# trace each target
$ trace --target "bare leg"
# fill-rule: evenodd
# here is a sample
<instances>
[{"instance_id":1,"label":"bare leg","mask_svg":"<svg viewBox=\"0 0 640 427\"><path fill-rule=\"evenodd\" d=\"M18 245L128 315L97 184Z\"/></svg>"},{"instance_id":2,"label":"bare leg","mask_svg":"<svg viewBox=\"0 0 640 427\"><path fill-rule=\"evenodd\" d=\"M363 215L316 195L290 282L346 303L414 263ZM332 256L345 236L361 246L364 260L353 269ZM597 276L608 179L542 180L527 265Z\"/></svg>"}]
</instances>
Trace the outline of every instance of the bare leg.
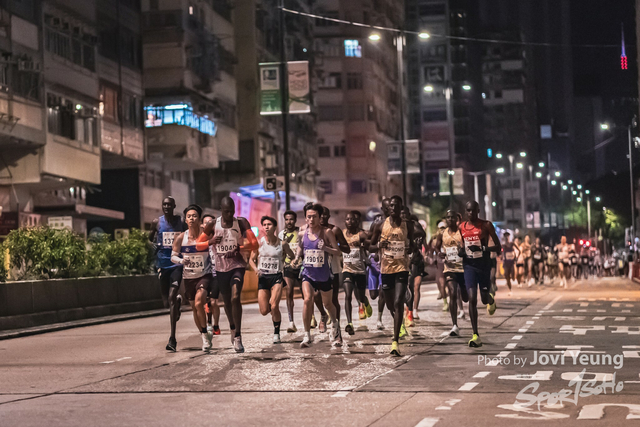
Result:
<instances>
[{"instance_id":1,"label":"bare leg","mask_svg":"<svg viewBox=\"0 0 640 427\"><path fill-rule=\"evenodd\" d=\"M298 281L294 279L285 277L286 287L286 301L288 314L289 322L293 322L294 304L294 298L295 286Z\"/></svg>"},{"instance_id":2,"label":"bare leg","mask_svg":"<svg viewBox=\"0 0 640 427\"><path fill-rule=\"evenodd\" d=\"M206 303L206 299L207 291L204 289L199 289L196 293L195 300L191 302L193 314L194 321L199 331L202 331L202 329L206 329L207 321L204 306Z\"/></svg>"},{"instance_id":3,"label":"bare leg","mask_svg":"<svg viewBox=\"0 0 640 427\"><path fill-rule=\"evenodd\" d=\"M279 306L283 291L283 287L282 283L278 283L272 287L271 293L271 297L269 301L271 314L272 314L272 319L274 323L281 322L281 314Z\"/></svg>"},{"instance_id":4,"label":"bare leg","mask_svg":"<svg viewBox=\"0 0 640 427\"><path fill-rule=\"evenodd\" d=\"M180 304L182 300L177 298L177 296L179 293L179 287L171 286L169 290L169 294L170 318L170 328L171 326L170 338L175 339L177 320L179 316Z\"/></svg>"},{"instance_id":5,"label":"bare leg","mask_svg":"<svg viewBox=\"0 0 640 427\"><path fill-rule=\"evenodd\" d=\"M309 282L303 280L302 284L303 298L304 298L303 307L303 321L304 329L306 333L310 333L311 327L311 318L313 314L313 308L315 296L315 292L313 288Z\"/></svg>"},{"instance_id":6,"label":"bare leg","mask_svg":"<svg viewBox=\"0 0 640 427\"><path fill-rule=\"evenodd\" d=\"M354 283L350 280L345 280L343 284L345 291L345 308L344 306L347 322L348 324L352 323L352 300L354 289Z\"/></svg>"}]
</instances>

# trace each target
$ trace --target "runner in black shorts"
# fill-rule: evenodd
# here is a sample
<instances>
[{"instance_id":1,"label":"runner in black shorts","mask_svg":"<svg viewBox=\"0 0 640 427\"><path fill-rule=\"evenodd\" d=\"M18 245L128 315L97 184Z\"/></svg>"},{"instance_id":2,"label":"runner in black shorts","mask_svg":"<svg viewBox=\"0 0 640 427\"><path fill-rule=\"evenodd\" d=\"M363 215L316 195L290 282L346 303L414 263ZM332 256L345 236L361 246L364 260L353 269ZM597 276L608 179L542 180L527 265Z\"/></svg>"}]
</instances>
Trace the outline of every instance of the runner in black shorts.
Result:
<instances>
[{"instance_id":1,"label":"runner in black shorts","mask_svg":"<svg viewBox=\"0 0 640 427\"><path fill-rule=\"evenodd\" d=\"M288 334L297 332L297 328L294 321L294 293L296 287L300 288L301 284L300 279L300 265L293 265L292 261L294 257L285 256L284 267L284 278L286 285L286 300L288 313L289 323L287 330ZM297 214L293 211L289 210L284 213L285 228L277 235L281 241L285 241L289 244L291 251L295 254L299 244L299 229L296 225L297 219Z\"/></svg>"}]
</instances>

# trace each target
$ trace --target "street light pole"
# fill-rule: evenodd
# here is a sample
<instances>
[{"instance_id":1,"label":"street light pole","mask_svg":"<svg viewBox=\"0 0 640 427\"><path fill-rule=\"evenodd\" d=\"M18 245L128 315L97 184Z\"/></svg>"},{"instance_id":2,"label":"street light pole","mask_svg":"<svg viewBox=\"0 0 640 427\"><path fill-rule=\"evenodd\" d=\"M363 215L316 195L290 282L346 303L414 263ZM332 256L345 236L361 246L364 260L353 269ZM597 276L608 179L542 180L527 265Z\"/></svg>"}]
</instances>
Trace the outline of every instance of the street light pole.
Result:
<instances>
[{"instance_id":1,"label":"street light pole","mask_svg":"<svg viewBox=\"0 0 640 427\"><path fill-rule=\"evenodd\" d=\"M588 235L589 241L591 238L591 210L590 199L590 195L587 195L587 213L588 231Z\"/></svg>"},{"instance_id":2,"label":"street light pole","mask_svg":"<svg viewBox=\"0 0 640 427\"><path fill-rule=\"evenodd\" d=\"M508 155L508 157L510 165L510 177L509 182L511 197L510 196L511 208L511 219L514 220L515 214L515 212L513 206L514 195L513 194L513 177L514 175L513 170L513 166L514 156L512 155Z\"/></svg>"},{"instance_id":3,"label":"street light pole","mask_svg":"<svg viewBox=\"0 0 640 427\"><path fill-rule=\"evenodd\" d=\"M453 171L455 167L455 138L454 115L452 101L453 94L452 91L452 60L451 43L447 38L446 53L445 80L446 84L445 94L446 102L446 108L448 128L449 148L450 171ZM451 37L450 8L449 1L445 1L445 16L446 34ZM451 172L449 174L449 190L450 194L449 199L450 209L454 209L454 195L453 176Z\"/></svg>"},{"instance_id":4,"label":"street light pole","mask_svg":"<svg viewBox=\"0 0 640 427\"><path fill-rule=\"evenodd\" d=\"M630 181L631 203L631 240L634 241L635 235L635 198L634 183L633 168L632 147L631 128L631 124L628 127L628 150L630 173Z\"/></svg>"},{"instance_id":5,"label":"street light pole","mask_svg":"<svg viewBox=\"0 0 640 427\"><path fill-rule=\"evenodd\" d=\"M279 19L280 41L280 85L281 99L282 121L282 139L283 143L284 167L285 200L286 210L290 210L290 171L289 152L288 129L287 123L288 113L288 92L287 88L288 82L288 75L286 59L285 36L285 23L284 0L279 0ZM277 203L277 198L274 198L274 203Z\"/></svg>"},{"instance_id":6,"label":"street light pole","mask_svg":"<svg viewBox=\"0 0 640 427\"><path fill-rule=\"evenodd\" d=\"M406 153L406 139L404 117L404 99L403 95L404 85L404 66L403 61L404 33L400 32L396 38L397 62L397 71L398 75L397 82L397 86L399 102L400 128L401 152L402 184L403 199L406 207L408 206L406 176L407 178Z\"/></svg>"}]
</instances>

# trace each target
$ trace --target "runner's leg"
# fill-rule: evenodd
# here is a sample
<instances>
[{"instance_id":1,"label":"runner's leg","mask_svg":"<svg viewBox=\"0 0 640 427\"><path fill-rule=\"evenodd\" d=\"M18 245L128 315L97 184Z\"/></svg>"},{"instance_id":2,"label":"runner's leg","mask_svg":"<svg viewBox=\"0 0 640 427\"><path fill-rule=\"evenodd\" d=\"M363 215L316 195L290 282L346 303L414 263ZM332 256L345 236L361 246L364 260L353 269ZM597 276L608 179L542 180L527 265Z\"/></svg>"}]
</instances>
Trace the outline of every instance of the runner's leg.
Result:
<instances>
[{"instance_id":1,"label":"runner's leg","mask_svg":"<svg viewBox=\"0 0 640 427\"><path fill-rule=\"evenodd\" d=\"M258 297L259 309L261 316L265 316L271 312L271 302L270 304L271 296L271 290L263 289L258 289Z\"/></svg>"},{"instance_id":2,"label":"runner's leg","mask_svg":"<svg viewBox=\"0 0 640 427\"><path fill-rule=\"evenodd\" d=\"M458 293L459 285L454 277L450 277L447 283L449 293L452 303L449 304L449 309L452 320L453 326L457 326L458 305L454 302L458 300Z\"/></svg>"},{"instance_id":3,"label":"runner's leg","mask_svg":"<svg viewBox=\"0 0 640 427\"><path fill-rule=\"evenodd\" d=\"M341 273L335 273L332 280L332 301L333 305L336 310L336 319L339 323L340 317L340 312L339 295L341 279Z\"/></svg>"},{"instance_id":4,"label":"runner's leg","mask_svg":"<svg viewBox=\"0 0 640 427\"><path fill-rule=\"evenodd\" d=\"M291 278L285 277L286 289L286 302L288 314L289 322L293 322L294 316L293 318L294 308L294 300L295 284L296 280Z\"/></svg>"},{"instance_id":5,"label":"runner's leg","mask_svg":"<svg viewBox=\"0 0 640 427\"><path fill-rule=\"evenodd\" d=\"M355 285L350 278L344 280L343 284L345 292L345 308L344 306L347 322L348 324L352 324L352 299Z\"/></svg>"}]
</instances>

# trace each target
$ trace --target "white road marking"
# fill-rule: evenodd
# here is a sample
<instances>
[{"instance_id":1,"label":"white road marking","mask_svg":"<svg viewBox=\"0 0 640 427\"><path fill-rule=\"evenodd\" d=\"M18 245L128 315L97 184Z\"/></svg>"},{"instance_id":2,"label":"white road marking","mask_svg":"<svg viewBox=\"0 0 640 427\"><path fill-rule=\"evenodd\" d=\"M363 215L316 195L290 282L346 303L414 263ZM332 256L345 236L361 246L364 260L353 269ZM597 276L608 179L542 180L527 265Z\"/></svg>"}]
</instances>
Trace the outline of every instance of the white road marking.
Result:
<instances>
[{"instance_id":1,"label":"white road marking","mask_svg":"<svg viewBox=\"0 0 640 427\"><path fill-rule=\"evenodd\" d=\"M517 331L520 333L526 333L528 330L528 328L522 328Z\"/></svg>"},{"instance_id":2,"label":"white road marking","mask_svg":"<svg viewBox=\"0 0 640 427\"><path fill-rule=\"evenodd\" d=\"M625 313L631 313L631 310L623 310L620 312Z\"/></svg>"},{"instance_id":3,"label":"white road marking","mask_svg":"<svg viewBox=\"0 0 640 427\"><path fill-rule=\"evenodd\" d=\"M626 383L640 383L640 381L623 381ZM640 374L639 375L640 377Z\"/></svg>"},{"instance_id":4,"label":"white road marking","mask_svg":"<svg viewBox=\"0 0 640 427\"><path fill-rule=\"evenodd\" d=\"M487 377L490 373L490 371L481 371L474 375L473 378L483 378Z\"/></svg>"},{"instance_id":5,"label":"white road marking","mask_svg":"<svg viewBox=\"0 0 640 427\"><path fill-rule=\"evenodd\" d=\"M497 356L497 358L505 358L512 352L508 351L504 351L500 352Z\"/></svg>"},{"instance_id":6,"label":"white road marking","mask_svg":"<svg viewBox=\"0 0 640 427\"><path fill-rule=\"evenodd\" d=\"M573 309L564 309L563 312L573 312Z\"/></svg>"},{"instance_id":7,"label":"white road marking","mask_svg":"<svg viewBox=\"0 0 640 427\"><path fill-rule=\"evenodd\" d=\"M351 392L349 391L339 391L332 395L331 397L341 397L339 398L345 397Z\"/></svg>"},{"instance_id":8,"label":"white road marking","mask_svg":"<svg viewBox=\"0 0 640 427\"><path fill-rule=\"evenodd\" d=\"M640 326L610 326L610 328L615 328L616 330L615 331L611 331L611 333L624 333L630 335L640 335ZM631 331L630 328L635 328Z\"/></svg>"},{"instance_id":9,"label":"white road marking","mask_svg":"<svg viewBox=\"0 0 640 427\"><path fill-rule=\"evenodd\" d=\"M467 383L466 383L459 388L458 391L469 391L471 390L479 384L480 383L473 382L469 382Z\"/></svg>"},{"instance_id":10,"label":"white road marking","mask_svg":"<svg viewBox=\"0 0 640 427\"><path fill-rule=\"evenodd\" d=\"M546 381L550 380L553 373L553 371L538 371L534 374L520 374L499 376L498 378L502 380L523 380Z\"/></svg>"},{"instance_id":11,"label":"white road marking","mask_svg":"<svg viewBox=\"0 0 640 427\"><path fill-rule=\"evenodd\" d=\"M439 406L434 409L436 410L451 410L451 407L449 406Z\"/></svg>"},{"instance_id":12,"label":"white road marking","mask_svg":"<svg viewBox=\"0 0 640 427\"><path fill-rule=\"evenodd\" d=\"M512 336L512 340L520 340L522 339L522 335L517 335L513 337Z\"/></svg>"},{"instance_id":13,"label":"white road marking","mask_svg":"<svg viewBox=\"0 0 640 427\"><path fill-rule=\"evenodd\" d=\"M580 321L585 320L585 316L553 316L552 318L555 320L574 321Z\"/></svg>"},{"instance_id":14,"label":"white road marking","mask_svg":"<svg viewBox=\"0 0 640 427\"><path fill-rule=\"evenodd\" d=\"M433 427L439 420L439 418L425 418L419 422L415 427Z\"/></svg>"},{"instance_id":15,"label":"white road marking","mask_svg":"<svg viewBox=\"0 0 640 427\"><path fill-rule=\"evenodd\" d=\"M578 309L577 312L587 312L587 310L585 309Z\"/></svg>"},{"instance_id":16,"label":"white road marking","mask_svg":"<svg viewBox=\"0 0 640 427\"><path fill-rule=\"evenodd\" d=\"M130 357L123 357L118 359L110 361L100 362L102 364L109 364L125 360L130 359L132 358Z\"/></svg>"},{"instance_id":17,"label":"white road marking","mask_svg":"<svg viewBox=\"0 0 640 427\"><path fill-rule=\"evenodd\" d=\"M626 407L628 410L628 414L626 417L627 420L634 419L640 419L640 405L636 404L614 403L604 403L600 404L595 404L587 405L583 406L581 410L577 419L595 420L599 420L604 416L605 412L605 407L611 407L615 406L620 407Z\"/></svg>"},{"instance_id":18,"label":"white road marking","mask_svg":"<svg viewBox=\"0 0 640 427\"><path fill-rule=\"evenodd\" d=\"M560 329L560 333L569 333L575 335L586 335L587 331L602 331L606 328L602 325L587 326L575 327L571 325L563 325Z\"/></svg>"},{"instance_id":19,"label":"white road marking","mask_svg":"<svg viewBox=\"0 0 640 427\"><path fill-rule=\"evenodd\" d=\"M613 374L609 373L601 373L585 372L583 377L582 372L565 372L561 374L561 379L566 381L581 382L593 381L600 382L609 382L613 379ZM592 375L592 378L587 378L588 375Z\"/></svg>"},{"instance_id":20,"label":"white road marking","mask_svg":"<svg viewBox=\"0 0 640 427\"><path fill-rule=\"evenodd\" d=\"M528 325L532 325L536 322L532 321L526 321L526 324Z\"/></svg>"},{"instance_id":21,"label":"white road marking","mask_svg":"<svg viewBox=\"0 0 640 427\"><path fill-rule=\"evenodd\" d=\"M562 298L562 295L560 295L555 298L543 308L543 310L547 310L551 308L554 304Z\"/></svg>"},{"instance_id":22,"label":"white road marking","mask_svg":"<svg viewBox=\"0 0 640 427\"><path fill-rule=\"evenodd\" d=\"M540 317L539 316L535 316L531 319L536 320L540 319Z\"/></svg>"},{"instance_id":23,"label":"white road marking","mask_svg":"<svg viewBox=\"0 0 640 427\"><path fill-rule=\"evenodd\" d=\"M505 346L506 349L514 349L517 345L517 343L510 343Z\"/></svg>"},{"instance_id":24,"label":"white road marking","mask_svg":"<svg viewBox=\"0 0 640 427\"><path fill-rule=\"evenodd\" d=\"M616 308L623 307L630 308L634 307L634 304L624 303L612 303L611 306L612 308Z\"/></svg>"},{"instance_id":25,"label":"white road marking","mask_svg":"<svg viewBox=\"0 0 640 427\"><path fill-rule=\"evenodd\" d=\"M616 321L625 321L626 319L626 317L617 317L613 320Z\"/></svg>"}]
</instances>

